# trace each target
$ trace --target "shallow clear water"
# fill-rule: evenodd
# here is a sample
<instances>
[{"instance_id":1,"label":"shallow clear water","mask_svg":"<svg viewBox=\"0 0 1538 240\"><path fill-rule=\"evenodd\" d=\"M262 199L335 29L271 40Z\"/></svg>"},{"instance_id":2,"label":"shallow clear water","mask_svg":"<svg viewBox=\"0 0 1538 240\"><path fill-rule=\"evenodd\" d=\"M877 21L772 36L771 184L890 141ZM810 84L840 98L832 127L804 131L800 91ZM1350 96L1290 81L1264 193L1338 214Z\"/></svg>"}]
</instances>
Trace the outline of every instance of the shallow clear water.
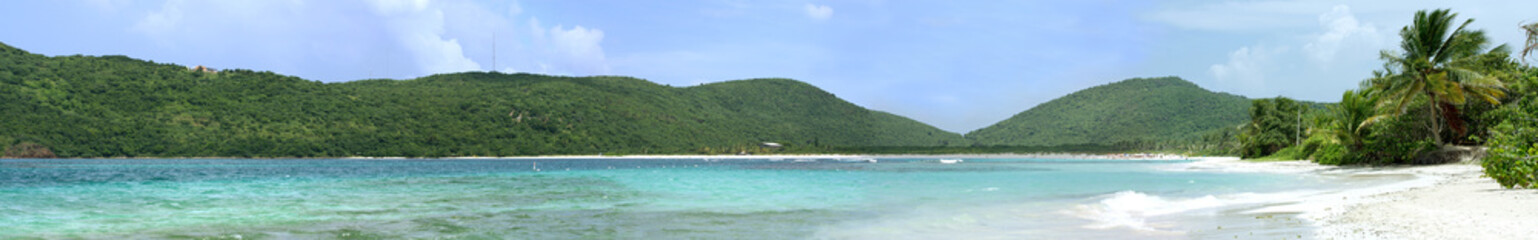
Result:
<instances>
[{"instance_id":1,"label":"shallow clear water","mask_svg":"<svg viewBox=\"0 0 1538 240\"><path fill-rule=\"evenodd\" d=\"M931 239L1182 238L1252 234L1284 238L1307 237L1307 225L1284 215L1239 214L1239 210L1283 202L1288 193L1337 189L1363 183L1306 174L1231 173L1163 170L1189 161L1076 160L1070 159L968 159L962 164L940 164L931 159L880 159L880 163L847 163L826 159L810 162L771 160L634 159L398 160L62 160L0 159L0 238L162 238L295 239L455 238L468 239Z\"/></svg>"}]
</instances>

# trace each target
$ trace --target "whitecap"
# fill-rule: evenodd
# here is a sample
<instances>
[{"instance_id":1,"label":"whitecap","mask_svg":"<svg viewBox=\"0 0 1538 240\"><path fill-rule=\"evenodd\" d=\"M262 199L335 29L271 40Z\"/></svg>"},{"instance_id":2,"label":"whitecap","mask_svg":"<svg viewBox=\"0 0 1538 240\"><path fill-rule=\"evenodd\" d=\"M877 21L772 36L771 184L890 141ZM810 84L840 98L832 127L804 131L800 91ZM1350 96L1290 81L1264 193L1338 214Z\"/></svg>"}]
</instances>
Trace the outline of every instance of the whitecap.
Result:
<instances>
[{"instance_id":1,"label":"whitecap","mask_svg":"<svg viewBox=\"0 0 1538 240\"><path fill-rule=\"evenodd\" d=\"M1169 229L1176 227L1174 223L1162 222L1150 222L1153 218L1181 214L1187 214L1199 210L1260 204L1296 201L1304 197L1319 194L1315 191L1296 191L1273 193L1244 193L1221 195L1208 195L1190 198L1170 198L1133 191L1121 191L1107 196L1095 203L1077 205L1062 213L1092 221L1083 227L1089 229L1102 229L1125 228L1143 231L1167 233L1182 233Z\"/></svg>"}]
</instances>

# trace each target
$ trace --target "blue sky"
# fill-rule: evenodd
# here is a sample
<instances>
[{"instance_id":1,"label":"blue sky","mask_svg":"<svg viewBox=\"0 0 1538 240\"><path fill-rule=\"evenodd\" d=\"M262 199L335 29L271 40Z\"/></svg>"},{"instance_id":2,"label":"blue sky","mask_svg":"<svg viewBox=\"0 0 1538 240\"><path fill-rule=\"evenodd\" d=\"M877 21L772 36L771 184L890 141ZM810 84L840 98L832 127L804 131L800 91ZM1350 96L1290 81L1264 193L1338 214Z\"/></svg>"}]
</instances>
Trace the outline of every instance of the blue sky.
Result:
<instances>
[{"instance_id":1,"label":"blue sky","mask_svg":"<svg viewBox=\"0 0 1538 240\"><path fill-rule=\"evenodd\" d=\"M1134 77L1179 76L1211 90L1257 97L1283 96L1316 101L1333 101L1381 66L1376 53L1397 46L1397 33L1419 9L1451 8L1500 43L1522 44L1518 23L1538 21L1538 1L1338 1L1316 0L1240 1L741 1L737 0L657 1L321 0L186 1L182 0L64 0L9 2L0 12L0 42L45 55L125 55L158 62L262 70L330 82L374 78L404 79L439 73L489 70L565 75L624 75L676 86L749 78L782 77L806 81L861 106L906 116L951 131L963 133L992 124L1033 106L1080 89Z\"/></svg>"}]
</instances>

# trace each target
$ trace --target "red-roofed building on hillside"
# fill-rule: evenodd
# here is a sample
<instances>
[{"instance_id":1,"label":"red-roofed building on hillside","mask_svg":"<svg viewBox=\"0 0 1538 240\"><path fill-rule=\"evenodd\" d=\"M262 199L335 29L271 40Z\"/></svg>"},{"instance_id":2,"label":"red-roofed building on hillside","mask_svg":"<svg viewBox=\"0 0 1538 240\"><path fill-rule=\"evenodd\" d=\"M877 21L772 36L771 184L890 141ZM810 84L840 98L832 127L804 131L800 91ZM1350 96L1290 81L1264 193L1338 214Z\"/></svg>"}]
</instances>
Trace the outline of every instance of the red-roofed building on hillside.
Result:
<instances>
[{"instance_id":1,"label":"red-roofed building on hillside","mask_svg":"<svg viewBox=\"0 0 1538 240\"><path fill-rule=\"evenodd\" d=\"M199 71L207 73L216 73L220 72L216 69L199 65L194 67L190 67L189 70L195 71Z\"/></svg>"}]
</instances>

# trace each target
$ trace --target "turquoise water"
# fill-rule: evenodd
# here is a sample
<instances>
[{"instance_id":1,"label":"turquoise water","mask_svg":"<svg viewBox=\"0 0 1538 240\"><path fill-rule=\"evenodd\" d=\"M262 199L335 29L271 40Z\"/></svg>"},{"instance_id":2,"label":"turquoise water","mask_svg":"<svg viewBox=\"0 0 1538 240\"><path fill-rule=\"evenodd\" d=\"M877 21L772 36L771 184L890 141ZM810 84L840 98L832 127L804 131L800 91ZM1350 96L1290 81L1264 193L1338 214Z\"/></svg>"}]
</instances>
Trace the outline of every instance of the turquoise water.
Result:
<instances>
[{"instance_id":1,"label":"turquoise water","mask_svg":"<svg viewBox=\"0 0 1538 240\"><path fill-rule=\"evenodd\" d=\"M0 160L0 239L25 238L153 239L166 238L221 239L398 239L402 238L515 239L1026 239L1086 238L1175 239L1257 232L1270 236L1307 237L1307 226L1285 216L1242 214L1241 210L1279 202L1272 194L1349 187L1338 178L1306 174L1234 173L1168 170L1190 161L1147 161L1048 159L968 159L962 164L940 164L931 159L880 159L880 163L849 163L826 159L804 162L757 159L712 160L694 159L621 160L611 159L407 160L67 160L5 159Z\"/></svg>"}]
</instances>

